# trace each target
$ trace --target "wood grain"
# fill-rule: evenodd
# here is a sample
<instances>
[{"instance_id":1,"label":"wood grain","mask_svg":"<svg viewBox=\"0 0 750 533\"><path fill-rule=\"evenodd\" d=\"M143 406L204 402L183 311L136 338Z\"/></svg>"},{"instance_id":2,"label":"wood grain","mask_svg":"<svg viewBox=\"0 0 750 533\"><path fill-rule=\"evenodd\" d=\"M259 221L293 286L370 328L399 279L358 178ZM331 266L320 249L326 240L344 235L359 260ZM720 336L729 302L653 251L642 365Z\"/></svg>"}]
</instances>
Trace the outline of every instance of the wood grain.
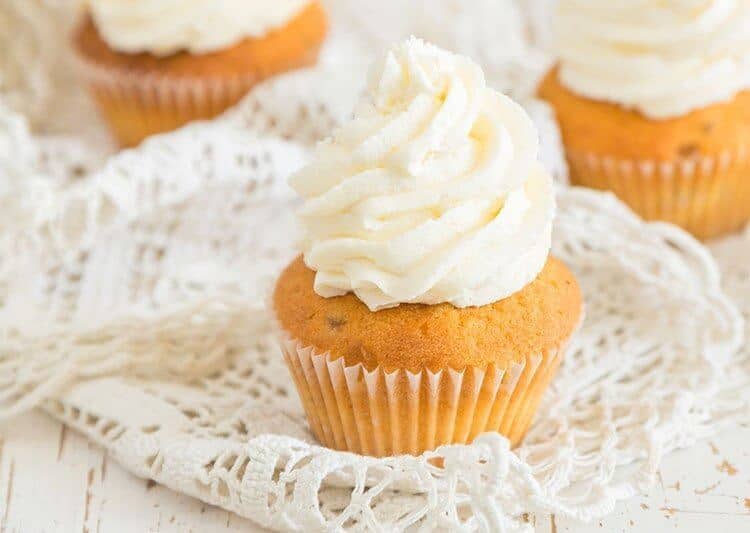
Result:
<instances>
[{"instance_id":1,"label":"wood grain","mask_svg":"<svg viewBox=\"0 0 750 533\"><path fill-rule=\"evenodd\" d=\"M105 452L82 437L41 413L32 413L0 424L0 533L118 533L122 532L177 533L256 532L263 530L246 519L131 475L114 462ZM750 428L738 428L694 447L671 455L665 460L658 480L647 496L634 498L622 504L608 517L590 524L581 524L557 515L535 517L536 530L542 533L646 532L677 531L689 533L735 533L750 531Z\"/></svg>"}]
</instances>

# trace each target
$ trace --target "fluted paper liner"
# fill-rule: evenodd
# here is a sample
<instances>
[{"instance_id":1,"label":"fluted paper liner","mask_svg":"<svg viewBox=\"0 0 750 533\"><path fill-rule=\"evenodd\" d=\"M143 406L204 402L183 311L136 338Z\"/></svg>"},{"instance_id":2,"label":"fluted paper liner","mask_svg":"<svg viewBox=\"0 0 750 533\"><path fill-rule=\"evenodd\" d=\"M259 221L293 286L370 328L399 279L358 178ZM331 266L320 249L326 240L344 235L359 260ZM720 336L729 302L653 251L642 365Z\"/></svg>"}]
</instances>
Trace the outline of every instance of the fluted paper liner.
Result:
<instances>
[{"instance_id":1,"label":"fluted paper liner","mask_svg":"<svg viewBox=\"0 0 750 533\"><path fill-rule=\"evenodd\" d=\"M363 364L346 365L344 358L333 358L329 352L321 353L281 332L281 348L301 398L312 431L321 443L330 448L375 456L422 453L448 443L469 443L479 434L488 431L498 431L508 437L513 445L518 444L528 429L544 392L562 360L564 345L548 351L526 357L519 363L511 363L506 367L491 365L486 368L468 367L461 370L452 369L411 371L403 369L365 368Z\"/></svg>"},{"instance_id":2,"label":"fluted paper liner","mask_svg":"<svg viewBox=\"0 0 750 533\"><path fill-rule=\"evenodd\" d=\"M631 160L583 152L568 152L571 180L575 184L613 192L646 220L660 220L675 223L703 240L738 230L750 220L750 149L743 148L736 151L725 151L717 156L703 156L699 154L674 161Z\"/></svg>"},{"instance_id":3,"label":"fluted paper liner","mask_svg":"<svg viewBox=\"0 0 750 533\"><path fill-rule=\"evenodd\" d=\"M216 78L207 78L163 75L152 73L127 72L95 63L79 56L78 66L102 114L121 146L134 146L150 135L173 130L194 120L213 118L238 102L259 80L256 74Z\"/></svg>"},{"instance_id":4,"label":"fluted paper liner","mask_svg":"<svg viewBox=\"0 0 750 533\"><path fill-rule=\"evenodd\" d=\"M213 118L238 102L261 78L255 73L224 77L207 78L163 75L156 73L135 73L99 64L78 54L78 65L101 112L121 146L134 146L148 136L176 129L193 120Z\"/></svg>"},{"instance_id":5,"label":"fluted paper liner","mask_svg":"<svg viewBox=\"0 0 750 533\"><path fill-rule=\"evenodd\" d=\"M260 70L231 76L210 77L173 75L156 72L138 73L104 65L77 53L77 65L112 132L122 147L135 146L148 136L176 129L194 120L214 118L241 100L254 86L275 73ZM315 46L300 58L298 62L277 73L314 64L317 58L319 47Z\"/></svg>"}]
</instances>

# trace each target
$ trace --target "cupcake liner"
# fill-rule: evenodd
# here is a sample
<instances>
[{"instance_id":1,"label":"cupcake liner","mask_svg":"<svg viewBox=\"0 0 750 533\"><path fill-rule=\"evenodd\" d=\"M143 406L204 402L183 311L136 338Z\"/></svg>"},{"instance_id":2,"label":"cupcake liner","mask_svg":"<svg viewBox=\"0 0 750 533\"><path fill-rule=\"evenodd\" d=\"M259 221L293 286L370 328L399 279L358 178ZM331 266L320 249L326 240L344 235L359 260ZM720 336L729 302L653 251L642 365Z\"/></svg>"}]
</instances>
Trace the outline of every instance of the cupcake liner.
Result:
<instances>
[{"instance_id":1,"label":"cupcake liner","mask_svg":"<svg viewBox=\"0 0 750 533\"><path fill-rule=\"evenodd\" d=\"M491 365L486 368L468 367L461 370L451 369L414 371L403 369L387 369L380 365L369 370L361 364L346 365L343 358L334 358L329 352L321 352L293 338L286 331L281 331L281 349L299 393L313 433L322 444L330 448L374 456L409 454L416 455L444 444L469 443L479 434L488 431L498 431L508 437L513 446L518 444L528 429L544 392L552 379L562 359L566 342L553 349L523 358L520 363L512 363L505 367Z\"/></svg>"},{"instance_id":2,"label":"cupcake liner","mask_svg":"<svg viewBox=\"0 0 750 533\"><path fill-rule=\"evenodd\" d=\"M112 132L122 146L135 146L147 136L176 129L193 120L213 118L238 102L262 77L255 73L232 76L207 78L163 75L155 73L138 73L99 64L78 55L78 67Z\"/></svg>"},{"instance_id":3,"label":"cupcake liner","mask_svg":"<svg viewBox=\"0 0 750 533\"><path fill-rule=\"evenodd\" d=\"M707 239L738 230L750 220L750 160L747 148L743 147L735 151L725 151L717 156L693 156L675 161L627 160L585 152L568 152L571 183L601 190L609 190L613 192L646 220L660 220L674 223L684 228L699 238Z\"/></svg>"}]
</instances>

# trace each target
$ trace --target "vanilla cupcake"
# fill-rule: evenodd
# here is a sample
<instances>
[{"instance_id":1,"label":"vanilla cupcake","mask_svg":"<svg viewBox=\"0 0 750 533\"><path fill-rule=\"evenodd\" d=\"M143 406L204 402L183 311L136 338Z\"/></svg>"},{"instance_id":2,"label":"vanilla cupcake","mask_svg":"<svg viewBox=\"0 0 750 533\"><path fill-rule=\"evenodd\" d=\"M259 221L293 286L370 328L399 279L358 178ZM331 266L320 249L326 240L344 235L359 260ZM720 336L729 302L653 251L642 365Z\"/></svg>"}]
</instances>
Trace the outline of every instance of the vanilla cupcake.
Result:
<instances>
[{"instance_id":1,"label":"vanilla cupcake","mask_svg":"<svg viewBox=\"0 0 750 533\"><path fill-rule=\"evenodd\" d=\"M89 13L74 35L74 43L82 70L104 117L122 146L135 145L149 135L174 129L190 121L214 117L237 102L258 82L272 75L314 63L326 32L326 17L318 1L303 0L250 1L174 0L88 0Z\"/></svg>"},{"instance_id":2,"label":"vanilla cupcake","mask_svg":"<svg viewBox=\"0 0 750 533\"><path fill-rule=\"evenodd\" d=\"M556 20L560 64L544 79L538 93L554 107L561 127L573 183L613 191L645 219L674 222L701 238L709 238L741 228L750 218L750 4L743 0L686 0L611 2L596 0L560 0Z\"/></svg>"},{"instance_id":3,"label":"vanilla cupcake","mask_svg":"<svg viewBox=\"0 0 750 533\"><path fill-rule=\"evenodd\" d=\"M299 213L303 255L289 265L276 283L271 306L280 331L282 349L315 435L325 446L370 455L418 454L443 444L470 442L483 431L499 431L516 444L521 440L581 318L582 298L575 278L561 262L549 256L554 205L552 179L537 160L538 140L533 124L520 106L486 86L482 70L468 59L413 39L394 46L372 69L367 93L351 120L318 146L310 164L291 178L292 187L305 199Z\"/></svg>"}]
</instances>

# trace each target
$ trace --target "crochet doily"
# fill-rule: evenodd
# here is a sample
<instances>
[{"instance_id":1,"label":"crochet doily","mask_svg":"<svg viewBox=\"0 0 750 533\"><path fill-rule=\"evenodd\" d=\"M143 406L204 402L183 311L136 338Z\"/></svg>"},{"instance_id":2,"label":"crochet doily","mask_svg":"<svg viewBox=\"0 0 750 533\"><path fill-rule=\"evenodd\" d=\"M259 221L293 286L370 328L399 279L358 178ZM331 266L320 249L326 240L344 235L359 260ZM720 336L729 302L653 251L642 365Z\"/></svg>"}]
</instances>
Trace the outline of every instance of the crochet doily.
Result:
<instances>
[{"instance_id":1,"label":"crochet doily","mask_svg":"<svg viewBox=\"0 0 750 533\"><path fill-rule=\"evenodd\" d=\"M0 417L39 406L108 449L111 456L134 473L235 512L274 530L373 530L518 531L531 528L528 513L553 512L591 521L650 483L664 454L749 418L750 356L742 342L750 301L750 236L735 236L711 247L715 256L683 232L666 224L645 224L611 195L559 186L554 253L569 264L581 282L586 298L586 319L521 448L510 450L504 437L487 433L469 446L447 446L419 457L369 458L318 447L309 432L297 395L271 333L264 305L274 278L295 253L294 200L283 179L306 160L310 145L347 117L358 94L359 51L369 50L376 38L366 28L376 20L334 5L334 17L348 18L365 38L337 34L319 68L292 74L263 85L223 118L150 139L138 148L104 159L107 148L72 136L51 138L30 133L26 119L3 106L0 117ZM544 158L561 180L566 175L556 130L548 109L538 102L525 101L542 131ZM467 38L459 3L442 1L446 15L456 20L457 33L432 37L460 49ZM519 94L532 74L518 70L518 54L538 57L520 46L514 58L483 58L519 77Z\"/></svg>"}]
</instances>

